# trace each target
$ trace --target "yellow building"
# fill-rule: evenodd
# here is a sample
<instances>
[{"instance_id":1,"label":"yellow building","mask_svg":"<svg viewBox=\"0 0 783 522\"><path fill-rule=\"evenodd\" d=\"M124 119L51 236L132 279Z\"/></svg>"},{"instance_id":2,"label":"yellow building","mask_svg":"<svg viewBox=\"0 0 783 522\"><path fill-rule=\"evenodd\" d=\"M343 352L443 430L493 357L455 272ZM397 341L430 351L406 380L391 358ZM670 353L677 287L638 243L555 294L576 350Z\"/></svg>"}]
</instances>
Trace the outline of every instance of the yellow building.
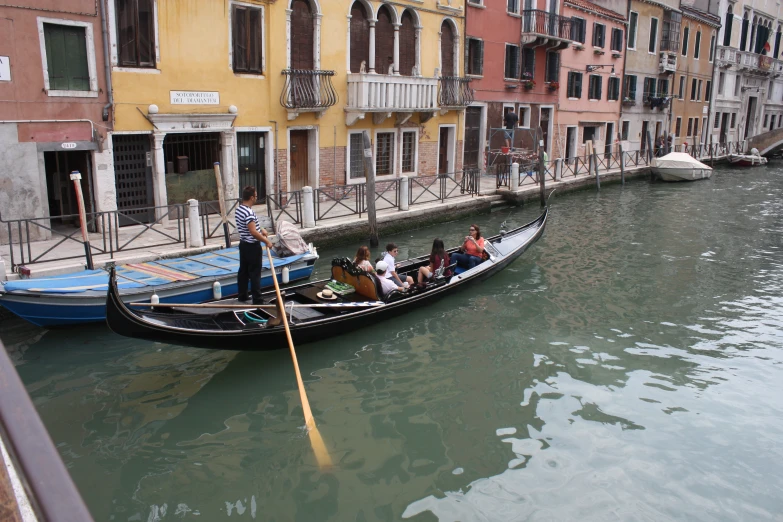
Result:
<instances>
[{"instance_id":1,"label":"yellow building","mask_svg":"<svg viewBox=\"0 0 783 522\"><path fill-rule=\"evenodd\" d=\"M673 144L676 150L685 150L680 145L697 146L708 141L706 137L711 135L708 127L710 104L713 89L712 81L717 33L720 26L720 20L717 16L683 5L682 12L681 42L674 80L670 128L673 138Z\"/></svg>"},{"instance_id":2,"label":"yellow building","mask_svg":"<svg viewBox=\"0 0 783 522\"><path fill-rule=\"evenodd\" d=\"M107 0L115 127L109 145L113 151L117 207L124 208L181 203L188 199L216 200L212 163L221 163L227 199L237 197L244 185L256 185L260 202L266 194L364 182L362 131L369 131L373 143L376 177L380 180L453 172L461 168L463 111L472 96L463 76L464 0L422 0L337 2L324 0L228 0L221 2L198 0Z\"/></svg>"}]
</instances>

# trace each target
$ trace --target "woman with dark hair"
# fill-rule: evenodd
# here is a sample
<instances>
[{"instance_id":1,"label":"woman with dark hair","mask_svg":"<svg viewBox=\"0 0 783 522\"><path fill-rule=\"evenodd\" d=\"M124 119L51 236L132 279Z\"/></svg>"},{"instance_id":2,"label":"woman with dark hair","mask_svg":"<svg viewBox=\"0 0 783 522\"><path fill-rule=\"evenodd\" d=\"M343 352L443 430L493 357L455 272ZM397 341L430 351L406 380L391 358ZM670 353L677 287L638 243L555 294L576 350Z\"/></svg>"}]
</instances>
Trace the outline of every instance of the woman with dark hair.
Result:
<instances>
[{"instance_id":1,"label":"woman with dark hair","mask_svg":"<svg viewBox=\"0 0 783 522\"><path fill-rule=\"evenodd\" d=\"M353 261L354 265L367 271L374 274L374 269L370 260L370 251L367 246L363 246L359 248Z\"/></svg>"},{"instance_id":2,"label":"woman with dark hair","mask_svg":"<svg viewBox=\"0 0 783 522\"><path fill-rule=\"evenodd\" d=\"M419 286L421 287L425 286L427 280L431 279L433 275L439 268L443 267L445 268L449 266L450 262L449 256L446 251L443 241L436 237L433 242L432 250L429 259L429 266L424 266L419 268L418 281ZM451 274L450 270L444 272L444 276L450 276Z\"/></svg>"},{"instance_id":3,"label":"woman with dark hair","mask_svg":"<svg viewBox=\"0 0 783 522\"><path fill-rule=\"evenodd\" d=\"M480 229L477 224L471 224L469 230L469 235L465 237L464 243L459 249L459 253L455 253L451 257L452 262L457 262L458 266L468 270L483 262L482 255L484 251L484 240L481 236Z\"/></svg>"}]
</instances>

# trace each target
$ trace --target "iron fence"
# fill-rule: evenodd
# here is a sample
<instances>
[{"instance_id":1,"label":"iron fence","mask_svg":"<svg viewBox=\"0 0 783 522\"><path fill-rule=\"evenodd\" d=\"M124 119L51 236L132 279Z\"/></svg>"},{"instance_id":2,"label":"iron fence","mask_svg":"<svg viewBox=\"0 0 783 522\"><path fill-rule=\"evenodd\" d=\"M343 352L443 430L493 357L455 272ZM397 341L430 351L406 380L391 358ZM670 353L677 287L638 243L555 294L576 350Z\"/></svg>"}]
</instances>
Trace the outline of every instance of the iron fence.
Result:
<instances>
[{"instance_id":1,"label":"iron fence","mask_svg":"<svg viewBox=\"0 0 783 522\"><path fill-rule=\"evenodd\" d=\"M286 69L281 72L286 77L280 100L281 105L288 109L325 109L335 105L339 98L330 78L335 75L335 71Z\"/></svg>"},{"instance_id":2,"label":"iron fence","mask_svg":"<svg viewBox=\"0 0 783 522\"><path fill-rule=\"evenodd\" d=\"M361 214L363 194L362 184L357 184L353 185L341 185L326 187L322 187L315 189L313 193L315 200L315 218L316 222L324 219L348 216Z\"/></svg>"},{"instance_id":3,"label":"iron fence","mask_svg":"<svg viewBox=\"0 0 783 522\"><path fill-rule=\"evenodd\" d=\"M467 168L461 171L433 176L420 176L410 178L409 189L409 199L410 205L439 201L444 202L448 199L468 195L472 196L479 193L480 185L480 170L476 168Z\"/></svg>"},{"instance_id":4,"label":"iron fence","mask_svg":"<svg viewBox=\"0 0 783 522\"><path fill-rule=\"evenodd\" d=\"M301 224L303 216L302 203L302 191L294 191L272 194L268 194L266 198L267 209L268 215L275 227L277 222L283 217L294 224Z\"/></svg>"},{"instance_id":5,"label":"iron fence","mask_svg":"<svg viewBox=\"0 0 783 522\"><path fill-rule=\"evenodd\" d=\"M376 211L382 210L386 210L394 208L399 208L400 188L400 179L381 181L375 181L375 197ZM364 196L361 200L362 205L360 213L366 213L366 184L362 184L362 192Z\"/></svg>"},{"instance_id":6,"label":"iron fence","mask_svg":"<svg viewBox=\"0 0 783 522\"><path fill-rule=\"evenodd\" d=\"M474 91L470 86L471 78L463 77L440 77L438 85L438 102L440 107L465 107L471 104L474 99Z\"/></svg>"},{"instance_id":7,"label":"iron fence","mask_svg":"<svg viewBox=\"0 0 783 522\"><path fill-rule=\"evenodd\" d=\"M216 200L212 201L199 202L199 215L202 222L202 232L204 241L211 238L222 237L223 233L222 224L222 220L220 217L220 202ZM229 229L229 234L233 234L237 232L235 217L235 211L237 207L241 202L241 199L225 200L227 222ZM214 218L217 214L217 219Z\"/></svg>"}]
</instances>

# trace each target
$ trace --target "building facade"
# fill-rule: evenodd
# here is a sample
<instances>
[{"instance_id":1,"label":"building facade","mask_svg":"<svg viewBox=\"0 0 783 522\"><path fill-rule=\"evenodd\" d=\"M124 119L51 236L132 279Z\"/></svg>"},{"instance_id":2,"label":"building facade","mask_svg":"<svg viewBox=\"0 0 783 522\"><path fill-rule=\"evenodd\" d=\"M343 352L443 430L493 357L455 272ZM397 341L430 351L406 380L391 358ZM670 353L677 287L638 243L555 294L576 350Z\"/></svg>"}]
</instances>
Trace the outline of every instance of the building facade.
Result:
<instances>
[{"instance_id":1,"label":"building facade","mask_svg":"<svg viewBox=\"0 0 783 522\"><path fill-rule=\"evenodd\" d=\"M667 130L673 137L672 143L675 147L686 143L697 147L701 144L718 143L718 139L713 136L710 114L710 110L713 88L713 69L717 37L720 19L717 15L717 2L713 6L704 1L705 7L715 10L713 14L700 10L693 6L682 5L681 45L675 74L670 113L672 117Z\"/></svg>"},{"instance_id":2,"label":"building facade","mask_svg":"<svg viewBox=\"0 0 783 522\"><path fill-rule=\"evenodd\" d=\"M104 60L100 5L91 0L71 0L64 2L34 0L21 7L0 6L0 188L0 213L3 219L38 218L51 215L68 217L51 221L41 221L30 227L31 239L45 239L51 234L45 227L73 226L79 222L76 192L69 176L71 171L78 170L82 175L81 185L88 211L100 209L105 201L103 194L112 189L102 183L101 173L111 171L111 155L106 152L107 131L111 128ZM7 227L0 227L0 241L7 241Z\"/></svg>"},{"instance_id":3,"label":"building facade","mask_svg":"<svg viewBox=\"0 0 783 522\"><path fill-rule=\"evenodd\" d=\"M628 22L627 54L623 87L623 114L621 124L621 138L626 141L628 150L645 150L667 131L669 117L671 90L679 52L680 40L681 13L679 9L679 0L631 0Z\"/></svg>"},{"instance_id":4,"label":"building facade","mask_svg":"<svg viewBox=\"0 0 783 522\"><path fill-rule=\"evenodd\" d=\"M585 143L592 141L597 151L611 153L619 130L621 85L624 69L625 39L625 12L619 13L585 0L564 0L563 14L571 19L574 29L573 44L561 52L561 83L558 90L559 97L555 120L554 140L552 157L569 159L586 154Z\"/></svg>"},{"instance_id":5,"label":"building facade","mask_svg":"<svg viewBox=\"0 0 783 522\"><path fill-rule=\"evenodd\" d=\"M171 0L107 0L116 114L112 138L115 164L122 163L129 168L116 171L116 185L142 184L149 189L140 195L134 186L125 194L118 187L117 206L131 208L141 199L147 206L181 203L190 198L214 201L217 197L212 164L221 163L226 198L236 198L244 185L256 185L260 197L311 188L365 182L362 131L368 131L373 145L377 180L452 172L461 168L462 144L461 127L468 89L463 77L464 7L461 1L416 2L293 0L278 1L234 0L194 4Z\"/></svg>"},{"instance_id":6,"label":"building facade","mask_svg":"<svg viewBox=\"0 0 783 522\"><path fill-rule=\"evenodd\" d=\"M781 11L778 5L771 6L764 2L753 0L741 2L732 2L721 0L719 7L723 19L718 34L718 42L713 82L716 87L714 107L714 132L721 143L742 141L748 138L783 125L783 63L779 60L781 52Z\"/></svg>"},{"instance_id":7,"label":"building facade","mask_svg":"<svg viewBox=\"0 0 783 522\"><path fill-rule=\"evenodd\" d=\"M494 161L504 144L503 119L506 112L513 111L518 114L518 123L514 135L514 148L533 151L539 140L543 140L545 149L551 154L553 137L555 111L562 82L560 75L560 52L571 43L571 19L561 14L562 0L529 0L523 3L519 0L471 0L468 4L467 31L467 56L466 73L471 78L475 101L466 111L465 125L466 145L464 163L485 168ZM535 135L540 126L543 136Z\"/></svg>"}]
</instances>

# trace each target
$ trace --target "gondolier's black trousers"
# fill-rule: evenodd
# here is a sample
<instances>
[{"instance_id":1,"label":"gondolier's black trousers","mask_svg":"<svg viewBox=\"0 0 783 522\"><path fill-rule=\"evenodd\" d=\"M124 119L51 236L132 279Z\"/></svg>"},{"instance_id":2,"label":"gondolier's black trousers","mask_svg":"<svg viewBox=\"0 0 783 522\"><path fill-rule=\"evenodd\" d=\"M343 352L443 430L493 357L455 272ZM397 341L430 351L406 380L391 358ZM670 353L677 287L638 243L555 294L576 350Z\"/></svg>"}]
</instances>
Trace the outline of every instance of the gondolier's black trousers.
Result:
<instances>
[{"instance_id":1,"label":"gondolier's black trousers","mask_svg":"<svg viewBox=\"0 0 783 522\"><path fill-rule=\"evenodd\" d=\"M238 297L240 301L246 301L248 298L248 279L249 279L253 304L261 304L261 291L262 253L262 247L260 242L253 243L241 241L239 245L239 268L237 282L238 280Z\"/></svg>"}]
</instances>

